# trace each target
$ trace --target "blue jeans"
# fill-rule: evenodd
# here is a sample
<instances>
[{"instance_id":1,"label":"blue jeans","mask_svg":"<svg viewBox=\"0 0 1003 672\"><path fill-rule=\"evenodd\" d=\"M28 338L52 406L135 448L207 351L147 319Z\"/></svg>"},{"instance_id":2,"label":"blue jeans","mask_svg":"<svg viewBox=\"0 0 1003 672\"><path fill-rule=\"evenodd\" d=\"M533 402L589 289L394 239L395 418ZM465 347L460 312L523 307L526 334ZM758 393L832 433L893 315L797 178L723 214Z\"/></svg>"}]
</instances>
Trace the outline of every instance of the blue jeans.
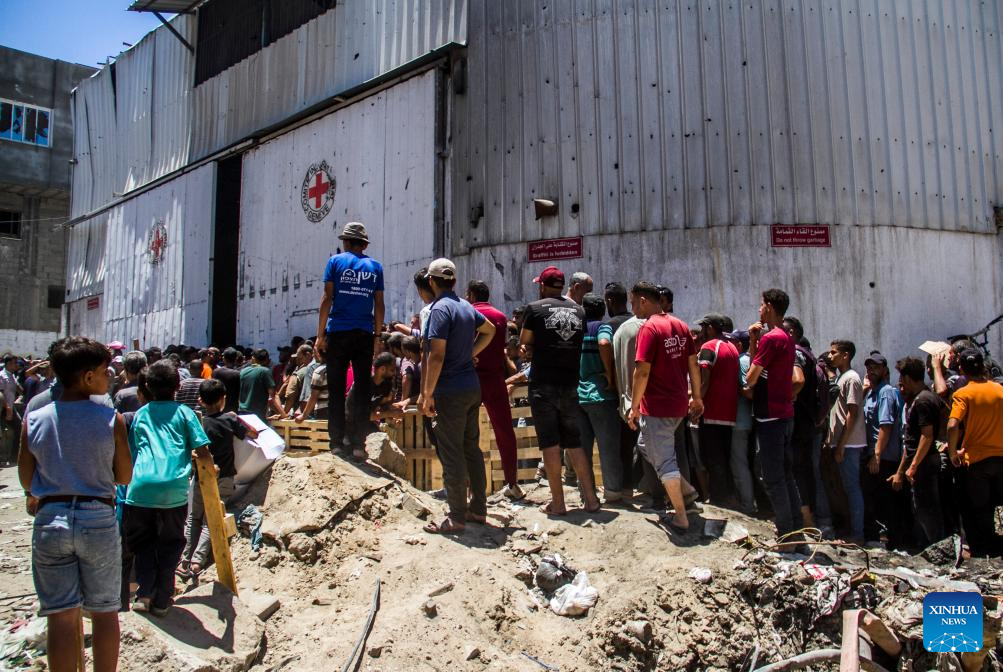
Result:
<instances>
[{"instance_id":1,"label":"blue jeans","mask_svg":"<svg viewBox=\"0 0 1003 672\"><path fill-rule=\"evenodd\" d=\"M591 456L594 441L598 441L599 458L604 490L609 493L620 493L624 488L623 462L620 454L621 422L615 401L580 404L581 413L579 422L582 446L587 455Z\"/></svg>"},{"instance_id":2,"label":"blue jeans","mask_svg":"<svg viewBox=\"0 0 1003 672\"><path fill-rule=\"evenodd\" d=\"M850 519L850 532L852 538L859 540L864 538L864 500L860 477L860 468L862 455L865 446L846 446L843 460L839 465L839 470L845 492L846 492Z\"/></svg>"},{"instance_id":3,"label":"blue jeans","mask_svg":"<svg viewBox=\"0 0 1003 672\"><path fill-rule=\"evenodd\" d=\"M32 540L32 570L34 583L40 604L39 616L46 616L82 606L85 610L95 613L116 613L121 605L120 587L121 577L121 547L119 531L114 506L93 502L53 502L44 504L37 513L34 520Z\"/></svg>"},{"instance_id":4,"label":"blue jeans","mask_svg":"<svg viewBox=\"0 0 1003 672\"><path fill-rule=\"evenodd\" d=\"M832 527L832 518L826 488L821 475L821 449L824 437L823 433L816 433L813 444L811 457L815 488L815 508L813 512L815 525L821 527Z\"/></svg>"},{"instance_id":5,"label":"blue jeans","mask_svg":"<svg viewBox=\"0 0 1003 672\"><path fill-rule=\"evenodd\" d=\"M775 514L778 538L803 527L800 498L793 472L794 456L791 441L793 426L793 419L779 419L766 422L758 422L756 426L758 451L762 480Z\"/></svg>"}]
</instances>

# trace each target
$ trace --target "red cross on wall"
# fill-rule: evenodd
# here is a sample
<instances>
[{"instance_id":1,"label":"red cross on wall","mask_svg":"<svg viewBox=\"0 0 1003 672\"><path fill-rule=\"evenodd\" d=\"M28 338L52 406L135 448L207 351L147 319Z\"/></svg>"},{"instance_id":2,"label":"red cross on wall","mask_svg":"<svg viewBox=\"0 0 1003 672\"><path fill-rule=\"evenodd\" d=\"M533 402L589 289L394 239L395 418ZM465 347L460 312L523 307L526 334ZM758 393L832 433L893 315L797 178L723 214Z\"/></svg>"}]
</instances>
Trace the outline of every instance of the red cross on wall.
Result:
<instances>
[{"instance_id":1,"label":"red cross on wall","mask_svg":"<svg viewBox=\"0 0 1003 672\"><path fill-rule=\"evenodd\" d=\"M159 260L162 256L163 251L167 243L166 236L163 235L160 227L155 227L149 248L154 260Z\"/></svg>"},{"instance_id":2,"label":"red cross on wall","mask_svg":"<svg viewBox=\"0 0 1003 672\"><path fill-rule=\"evenodd\" d=\"M324 180L324 175L322 171L318 171L315 176L315 184L309 188L308 196L315 201L314 209L321 209L321 200L324 194L327 193L330 183Z\"/></svg>"}]
</instances>

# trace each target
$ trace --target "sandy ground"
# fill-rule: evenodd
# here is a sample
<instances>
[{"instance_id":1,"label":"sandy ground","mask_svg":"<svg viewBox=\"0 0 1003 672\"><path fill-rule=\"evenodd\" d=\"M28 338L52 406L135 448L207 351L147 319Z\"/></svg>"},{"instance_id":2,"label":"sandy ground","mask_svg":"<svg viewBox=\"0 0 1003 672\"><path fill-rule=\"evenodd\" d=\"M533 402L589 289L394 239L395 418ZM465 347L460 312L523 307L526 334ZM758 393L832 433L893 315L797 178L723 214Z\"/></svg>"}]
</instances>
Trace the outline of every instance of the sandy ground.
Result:
<instances>
[{"instance_id":1,"label":"sandy ground","mask_svg":"<svg viewBox=\"0 0 1003 672\"><path fill-rule=\"evenodd\" d=\"M378 579L381 585L379 606L357 670L461 670L583 672L587 670L746 670L753 656L762 664L809 650L839 645L840 613L821 618L813 612L814 580L802 572L785 576L778 558L758 560L745 547L699 534L706 519L727 519L745 526L763 543L771 537L771 524L710 506L690 519L693 531L682 539L667 532L654 514L631 507L610 508L591 515L578 508L562 519L548 518L535 507L547 500L546 488L530 485L525 503L493 503L489 525L469 525L464 536L431 536L420 530L430 512L439 520L445 505L372 464L360 467L328 454L283 456L233 508L253 502L263 510L265 545L253 553L246 535L232 540L234 561L243 603L264 595L279 599L280 607L263 625L226 592L211 583L215 570L208 569L200 586L179 597L171 616L161 621L132 613L124 616L120 670L215 671L342 670L365 625ZM0 499L0 593L0 626L20 616L10 605L31 609L29 523L20 498ZM600 597L586 616L560 617L530 595L533 571L542 556L555 553L587 575ZM878 581L877 588L884 605L923 598L919 592ZM12 469L0 471L0 495L16 489ZM688 576L695 566L709 569L713 578L705 585ZM566 490L569 506L581 506L577 491ZM836 562L853 563L852 553L833 553Z\"/></svg>"}]
</instances>

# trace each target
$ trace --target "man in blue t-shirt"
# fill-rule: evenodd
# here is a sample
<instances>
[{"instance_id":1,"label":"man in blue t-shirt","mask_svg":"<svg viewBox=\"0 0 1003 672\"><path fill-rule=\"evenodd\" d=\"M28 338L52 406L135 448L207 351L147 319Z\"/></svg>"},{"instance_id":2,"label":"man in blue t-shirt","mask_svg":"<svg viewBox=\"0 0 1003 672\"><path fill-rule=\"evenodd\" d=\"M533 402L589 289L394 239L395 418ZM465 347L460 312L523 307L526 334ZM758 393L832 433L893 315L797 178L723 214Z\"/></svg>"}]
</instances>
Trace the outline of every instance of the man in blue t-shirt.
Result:
<instances>
[{"instance_id":1,"label":"man in blue t-shirt","mask_svg":"<svg viewBox=\"0 0 1003 672\"><path fill-rule=\"evenodd\" d=\"M867 541L879 541L882 528L886 531L889 548L896 549L909 547L911 543L911 515L909 494L906 488L895 490L890 481L901 461L901 434L904 404L899 390L889 383L890 374L887 359L876 351L865 360L866 374L869 386L865 394L863 409L867 444L864 460L866 471L862 478L865 509L865 536Z\"/></svg>"},{"instance_id":2,"label":"man in blue t-shirt","mask_svg":"<svg viewBox=\"0 0 1003 672\"><path fill-rule=\"evenodd\" d=\"M486 519L486 477L483 458L479 445L479 410L481 402L480 382L472 360L492 342L496 327L466 301L455 294L456 272L454 264L447 259L437 259L430 264L428 273L435 299L432 304L425 333L422 390L419 400L419 410L431 419L439 457L443 470L443 479L449 510L445 521L425 525L426 532L442 534L461 533L467 521L484 523ZM467 498L468 484L470 492L469 505Z\"/></svg>"},{"instance_id":3,"label":"man in blue t-shirt","mask_svg":"<svg viewBox=\"0 0 1003 672\"><path fill-rule=\"evenodd\" d=\"M345 251L329 258L324 275L324 294L320 305L318 331L315 348L325 353L329 391L328 428L331 450L341 452L345 438L346 422L345 396L347 371L350 363L355 373L355 384L360 387L357 399L369 400L371 380L369 374L373 360L375 340L380 337L384 318L384 280L382 265L364 254L370 242L364 224L352 222L346 224L340 237ZM357 403L348 410L357 421L352 426L364 427L369 414L368 404ZM364 436L350 436L352 455L358 461L365 461Z\"/></svg>"}]
</instances>

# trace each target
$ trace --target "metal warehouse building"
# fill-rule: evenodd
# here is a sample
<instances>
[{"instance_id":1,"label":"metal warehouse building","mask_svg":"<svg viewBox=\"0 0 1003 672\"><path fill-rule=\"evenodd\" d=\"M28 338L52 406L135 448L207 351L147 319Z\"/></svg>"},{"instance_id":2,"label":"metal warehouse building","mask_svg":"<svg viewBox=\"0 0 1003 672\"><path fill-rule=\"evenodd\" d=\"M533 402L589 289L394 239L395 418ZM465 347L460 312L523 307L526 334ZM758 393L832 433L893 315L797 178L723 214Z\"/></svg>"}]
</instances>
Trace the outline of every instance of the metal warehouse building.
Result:
<instances>
[{"instance_id":1,"label":"metal warehouse building","mask_svg":"<svg viewBox=\"0 0 1003 672\"><path fill-rule=\"evenodd\" d=\"M586 270L598 281L652 279L676 290L676 312L686 320L713 308L734 315L741 324L755 319L759 289L785 286L813 341L849 336L861 347L900 357L923 340L976 329L1001 311L1003 171L1003 10L998 3L972 0L518 0L208 0L155 31L79 87L74 96L75 147L66 321L68 331L149 344L228 342L272 346L315 329L323 266L345 221L363 220L374 238L370 253L386 266L388 316L404 318L417 308L410 275L431 258L444 254L458 260L463 278L483 277L505 309L535 297L531 279L554 256L565 271ZM136 0L137 9L189 10L190 0ZM539 219L535 198L555 202Z\"/></svg>"}]
</instances>

